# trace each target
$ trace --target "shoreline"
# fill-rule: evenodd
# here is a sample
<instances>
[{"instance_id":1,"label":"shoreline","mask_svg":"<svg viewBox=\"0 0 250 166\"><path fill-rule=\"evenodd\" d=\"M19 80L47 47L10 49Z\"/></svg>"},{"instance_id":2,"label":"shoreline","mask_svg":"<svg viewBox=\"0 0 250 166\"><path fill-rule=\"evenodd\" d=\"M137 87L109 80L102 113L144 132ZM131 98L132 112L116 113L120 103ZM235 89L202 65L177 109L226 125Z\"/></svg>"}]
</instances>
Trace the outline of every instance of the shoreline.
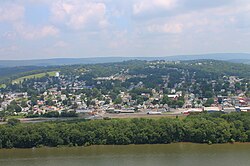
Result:
<instances>
[{"instance_id":1,"label":"shoreline","mask_svg":"<svg viewBox=\"0 0 250 166\"><path fill-rule=\"evenodd\" d=\"M25 148L0 148L0 151L9 150L26 150L43 149L68 149L73 148L71 149L80 148L87 148L104 147L134 147L139 146L137 147L144 146L164 146L178 145L199 145L206 146L211 147L209 146L232 145L250 145L250 142L245 142L223 143L213 143L215 144L202 143L184 142L175 142L177 143L161 144L137 144L119 145L98 145L80 146L74 146L62 145L55 147L43 146L39 147Z\"/></svg>"}]
</instances>

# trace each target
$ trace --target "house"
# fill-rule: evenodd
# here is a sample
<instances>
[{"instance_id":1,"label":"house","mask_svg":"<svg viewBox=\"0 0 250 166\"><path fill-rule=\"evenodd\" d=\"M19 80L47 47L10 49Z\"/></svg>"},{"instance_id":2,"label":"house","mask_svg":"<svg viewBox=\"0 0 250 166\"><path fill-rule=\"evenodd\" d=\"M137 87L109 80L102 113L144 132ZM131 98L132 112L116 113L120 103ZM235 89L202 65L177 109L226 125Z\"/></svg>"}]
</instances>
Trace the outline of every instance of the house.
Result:
<instances>
[{"instance_id":1,"label":"house","mask_svg":"<svg viewBox=\"0 0 250 166\"><path fill-rule=\"evenodd\" d=\"M250 107L237 107L239 108L235 108L241 111L242 112L250 112Z\"/></svg>"},{"instance_id":2,"label":"house","mask_svg":"<svg viewBox=\"0 0 250 166\"><path fill-rule=\"evenodd\" d=\"M168 99L169 98L173 100L177 100L179 96L175 94L173 95L168 95Z\"/></svg>"}]
</instances>

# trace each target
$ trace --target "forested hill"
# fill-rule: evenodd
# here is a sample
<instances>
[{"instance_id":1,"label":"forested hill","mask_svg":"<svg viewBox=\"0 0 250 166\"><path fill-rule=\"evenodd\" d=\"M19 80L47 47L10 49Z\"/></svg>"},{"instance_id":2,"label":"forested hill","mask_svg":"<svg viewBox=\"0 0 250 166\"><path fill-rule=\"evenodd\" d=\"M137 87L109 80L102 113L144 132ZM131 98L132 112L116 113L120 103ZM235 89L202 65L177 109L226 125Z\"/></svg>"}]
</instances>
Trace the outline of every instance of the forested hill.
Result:
<instances>
[{"instance_id":1,"label":"forested hill","mask_svg":"<svg viewBox=\"0 0 250 166\"><path fill-rule=\"evenodd\" d=\"M131 71L140 72L140 74L147 73L149 69L146 69L151 65L149 64L159 63L159 67L164 66L167 68L176 68L188 70L191 72L197 72L201 73L205 75L218 75L222 76L224 75L244 77L250 77L250 65L238 64L224 61L208 60L204 60L182 61L177 63L175 62L151 61L150 62L146 61L140 61L136 60L134 61L127 61L116 63L91 64L85 65L77 65L55 66L40 67L36 66L19 67L5 68L0 69L0 82L3 82L7 80L11 81L10 80L29 75L57 70L67 72L67 71L71 72L79 68L83 68L90 69L94 75L99 76L105 76L119 72L121 68L125 69L129 69ZM157 70L157 73L160 73L161 69L156 69L153 71Z\"/></svg>"},{"instance_id":2,"label":"forested hill","mask_svg":"<svg viewBox=\"0 0 250 166\"><path fill-rule=\"evenodd\" d=\"M250 54L238 53L216 53L214 54L190 55L165 56L159 57L160 56L148 57L139 56L137 57L105 57L83 58L59 58L51 59L19 60L0 60L0 67L6 67L27 66L45 66L64 65L85 64L109 63L119 62L131 60L144 60L148 61L157 60L174 61L193 60L206 59L221 60L228 61L236 63L242 63L249 64L250 62Z\"/></svg>"},{"instance_id":3,"label":"forested hill","mask_svg":"<svg viewBox=\"0 0 250 166\"><path fill-rule=\"evenodd\" d=\"M233 63L225 61L207 60L196 60L192 61L185 61L181 62L178 66L182 68L186 68L191 70L198 70L206 72L213 74L226 75L236 76L243 77L250 77L250 65Z\"/></svg>"}]
</instances>

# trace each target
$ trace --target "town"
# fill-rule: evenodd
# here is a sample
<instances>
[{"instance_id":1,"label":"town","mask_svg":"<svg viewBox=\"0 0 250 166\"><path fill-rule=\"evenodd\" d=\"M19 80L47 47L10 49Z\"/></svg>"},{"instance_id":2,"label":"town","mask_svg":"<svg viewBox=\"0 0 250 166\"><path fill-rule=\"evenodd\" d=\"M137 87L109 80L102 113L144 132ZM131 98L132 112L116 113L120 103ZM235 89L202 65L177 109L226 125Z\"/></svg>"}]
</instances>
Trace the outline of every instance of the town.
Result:
<instances>
[{"instance_id":1,"label":"town","mask_svg":"<svg viewBox=\"0 0 250 166\"><path fill-rule=\"evenodd\" d=\"M182 62L168 62L162 61L146 62L140 61L119 63L112 64L80 66L71 66L65 67L55 72L54 76L46 75L40 78L31 78L22 80L19 82L12 82L0 93L1 115L1 121L4 121L6 116L14 116L30 118L45 117L49 118L54 117L82 117L90 119L117 118L142 117L153 116L184 116L192 113L221 111L226 113L243 111L245 112L250 111L249 86L249 79L244 77L226 74L224 75L213 75L209 72L206 73L198 68L213 65L218 65L216 61Z\"/></svg>"}]
</instances>

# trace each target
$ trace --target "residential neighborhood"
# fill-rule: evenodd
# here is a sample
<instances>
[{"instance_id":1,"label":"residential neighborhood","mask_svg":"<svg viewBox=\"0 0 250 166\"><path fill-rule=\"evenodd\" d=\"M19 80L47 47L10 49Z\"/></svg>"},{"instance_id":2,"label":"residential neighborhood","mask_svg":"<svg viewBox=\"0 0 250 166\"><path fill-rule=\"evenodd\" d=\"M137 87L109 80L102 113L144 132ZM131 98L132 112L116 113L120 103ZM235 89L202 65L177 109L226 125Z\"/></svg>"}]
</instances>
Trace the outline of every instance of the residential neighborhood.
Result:
<instances>
[{"instance_id":1,"label":"residential neighborhood","mask_svg":"<svg viewBox=\"0 0 250 166\"><path fill-rule=\"evenodd\" d=\"M109 117L120 117L133 116L138 117L148 115L170 116L183 115L187 115L194 112L203 112L201 111L212 112L221 111L226 113L230 112L249 111L250 101L248 94L249 90L249 86L245 79L234 76L229 76L225 75L221 78L215 79L207 78L205 86L201 84L196 72L190 73L190 71L178 68L168 67L166 68L165 64L173 65L177 65L181 62L169 62L160 61L156 62L150 62L146 63L146 70L151 70L152 72L166 70L168 75L159 75L145 74L139 71L131 71L130 68L124 68L104 77L103 76L91 77L89 76L91 72L97 72L92 69L75 69L74 73L56 72L55 77L45 77L37 79L28 79L16 84L9 85L14 91L1 92L0 97L1 104L0 111L7 112L11 115L34 117L45 116L52 112L57 112L56 115L51 114L52 117L61 115L61 113L74 112L73 116L81 116L86 117L96 116L100 118ZM150 77L158 82L151 85ZM201 66L202 62L188 65L194 65Z\"/></svg>"}]
</instances>

